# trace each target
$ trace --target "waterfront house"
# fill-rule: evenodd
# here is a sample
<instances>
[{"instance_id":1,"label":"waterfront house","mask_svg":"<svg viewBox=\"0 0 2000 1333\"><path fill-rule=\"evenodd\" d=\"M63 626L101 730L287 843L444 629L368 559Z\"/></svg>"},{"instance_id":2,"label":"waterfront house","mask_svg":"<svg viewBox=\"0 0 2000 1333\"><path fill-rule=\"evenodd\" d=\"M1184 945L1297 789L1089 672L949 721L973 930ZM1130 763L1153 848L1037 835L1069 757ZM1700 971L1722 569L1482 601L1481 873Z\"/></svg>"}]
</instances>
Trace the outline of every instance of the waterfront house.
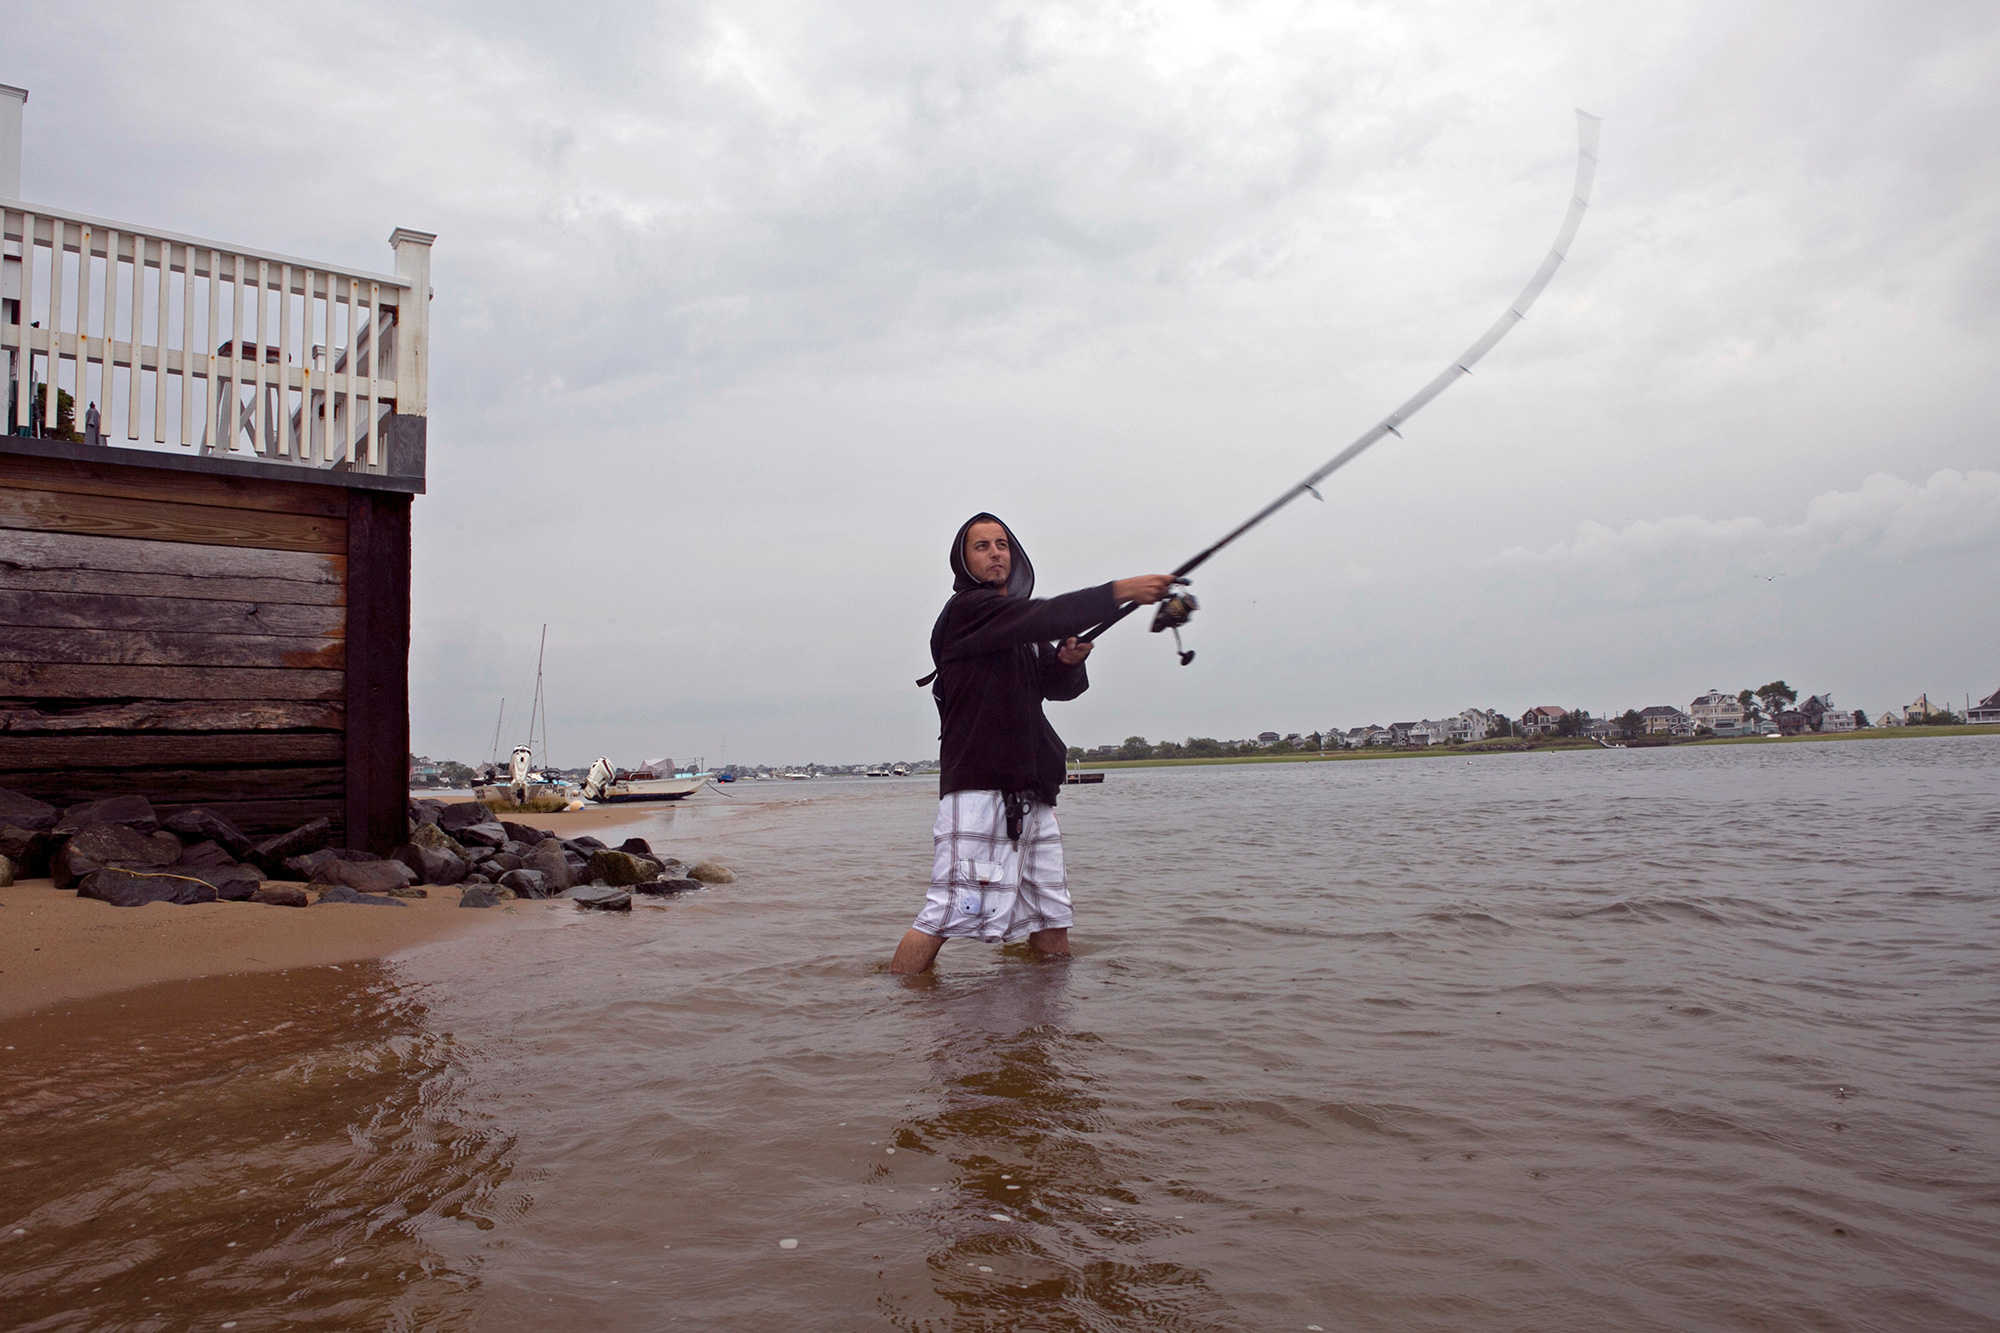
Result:
<instances>
[{"instance_id":1,"label":"waterfront house","mask_svg":"<svg viewBox=\"0 0 2000 1333\"><path fill-rule=\"evenodd\" d=\"M1694 719L1687 713L1673 706L1661 705L1642 708L1639 713L1648 734L1692 735L1695 727Z\"/></svg>"},{"instance_id":2,"label":"waterfront house","mask_svg":"<svg viewBox=\"0 0 2000 1333\"><path fill-rule=\"evenodd\" d=\"M0 449L0 595L15 607L0 630L0 706L10 718L0 742L0 785L61 806L125 793L149 796L161 815L203 805L259 836L327 818L336 842L386 855L406 839L412 498L425 492L431 234L399 228L389 235L393 272L292 256L229 239L196 238L148 221L109 220L22 196L20 143L28 93L0 86L0 374L6 379ZM88 171L118 172L121 162L89 160Z\"/></svg>"},{"instance_id":3,"label":"waterfront house","mask_svg":"<svg viewBox=\"0 0 2000 1333\"><path fill-rule=\"evenodd\" d=\"M1929 704L1926 693L1918 696L1916 700L1902 709L1904 723L1921 723L1937 713L1945 710L1936 708Z\"/></svg>"},{"instance_id":4,"label":"waterfront house","mask_svg":"<svg viewBox=\"0 0 2000 1333\"><path fill-rule=\"evenodd\" d=\"M1996 691L1968 709L1967 722L1992 724L2000 722L2000 691Z\"/></svg>"},{"instance_id":5,"label":"waterfront house","mask_svg":"<svg viewBox=\"0 0 2000 1333\"><path fill-rule=\"evenodd\" d=\"M1743 705L1737 697L1712 689L1692 701L1689 711L1696 727L1707 726L1715 735L1740 735L1747 730Z\"/></svg>"},{"instance_id":6,"label":"waterfront house","mask_svg":"<svg viewBox=\"0 0 2000 1333\"><path fill-rule=\"evenodd\" d=\"M1534 736L1554 733L1562 719L1568 715L1568 710L1551 705L1533 707L1523 714L1520 723L1525 735Z\"/></svg>"},{"instance_id":7,"label":"waterfront house","mask_svg":"<svg viewBox=\"0 0 2000 1333\"><path fill-rule=\"evenodd\" d=\"M1493 720L1484 710L1469 707L1448 722L1448 739L1457 742L1475 742L1484 740L1493 730Z\"/></svg>"}]
</instances>

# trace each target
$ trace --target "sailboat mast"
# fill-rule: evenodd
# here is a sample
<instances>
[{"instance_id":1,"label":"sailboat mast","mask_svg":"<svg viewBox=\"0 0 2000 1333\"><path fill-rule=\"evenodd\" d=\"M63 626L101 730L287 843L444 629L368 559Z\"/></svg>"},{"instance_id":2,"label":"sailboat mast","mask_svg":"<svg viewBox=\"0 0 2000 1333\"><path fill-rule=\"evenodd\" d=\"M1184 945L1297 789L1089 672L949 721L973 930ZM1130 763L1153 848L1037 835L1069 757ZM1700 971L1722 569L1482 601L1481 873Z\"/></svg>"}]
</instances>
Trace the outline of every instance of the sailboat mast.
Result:
<instances>
[{"instance_id":1,"label":"sailboat mast","mask_svg":"<svg viewBox=\"0 0 2000 1333\"><path fill-rule=\"evenodd\" d=\"M505 697L501 701L493 742L489 758L489 766L497 763L497 748L504 723Z\"/></svg>"},{"instance_id":2,"label":"sailboat mast","mask_svg":"<svg viewBox=\"0 0 2000 1333\"><path fill-rule=\"evenodd\" d=\"M542 687L543 661L545 653L547 627L545 622L541 634L541 645L538 651L537 673L531 706L531 716L526 738L527 745L532 749L535 739L535 728L536 722L542 711Z\"/></svg>"}]
</instances>

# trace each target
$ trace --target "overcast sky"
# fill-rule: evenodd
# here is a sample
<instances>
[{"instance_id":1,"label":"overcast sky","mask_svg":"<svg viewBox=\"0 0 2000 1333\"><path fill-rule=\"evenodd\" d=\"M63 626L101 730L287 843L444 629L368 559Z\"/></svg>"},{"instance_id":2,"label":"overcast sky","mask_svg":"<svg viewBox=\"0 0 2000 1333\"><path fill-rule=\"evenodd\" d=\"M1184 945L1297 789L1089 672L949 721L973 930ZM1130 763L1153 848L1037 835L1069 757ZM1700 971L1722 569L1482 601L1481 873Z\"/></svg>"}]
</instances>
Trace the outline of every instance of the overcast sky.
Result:
<instances>
[{"instance_id":1,"label":"overcast sky","mask_svg":"<svg viewBox=\"0 0 2000 1333\"><path fill-rule=\"evenodd\" d=\"M387 271L393 226L435 231L429 494L416 502L412 745L434 757L485 758L503 694L516 741L546 621L552 759L841 762L936 754L927 637L949 587L945 545L968 513L991 508L1013 524L1048 593L1174 566L1310 470L1421 385L1491 321L1540 260L1568 202L1578 106L1605 117L1595 200L1567 264L1527 323L1409 427L1202 571L1188 669L1136 618L1104 639L1085 698L1050 710L1072 743L1301 730L1550 703L1618 711L1773 679L1865 709L2000 689L2000 373L2000 7L1979 3L1089 4L402 4L5 6L0 81L29 86L23 191L29 201Z\"/></svg>"}]
</instances>

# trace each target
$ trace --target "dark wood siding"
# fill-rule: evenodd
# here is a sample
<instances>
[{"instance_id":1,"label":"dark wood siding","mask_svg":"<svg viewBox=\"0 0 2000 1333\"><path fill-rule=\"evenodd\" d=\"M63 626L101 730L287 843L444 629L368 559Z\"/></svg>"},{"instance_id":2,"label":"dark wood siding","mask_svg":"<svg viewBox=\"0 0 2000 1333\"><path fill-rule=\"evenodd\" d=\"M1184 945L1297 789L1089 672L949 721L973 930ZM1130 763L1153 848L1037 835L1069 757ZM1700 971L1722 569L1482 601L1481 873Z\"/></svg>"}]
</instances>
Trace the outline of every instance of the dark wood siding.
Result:
<instances>
[{"instance_id":1,"label":"dark wood siding","mask_svg":"<svg viewBox=\"0 0 2000 1333\"><path fill-rule=\"evenodd\" d=\"M0 784L60 804L129 792L145 793L165 810L202 803L257 832L280 831L321 815L346 831L350 808L350 497L365 494L336 485L154 468L138 460L80 461L0 453ZM403 614L389 645L371 645L371 667L394 678L371 692L400 716L370 729L373 761L387 773L381 750L400 726L395 783L398 818L407 761L408 495L364 495L371 525L362 547L379 579L401 574L400 600L371 590L368 604ZM371 805L368 823L380 842L389 824ZM381 508L402 518L385 529L371 514ZM395 543L384 564L369 542Z\"/></svg>"}]
</instances>

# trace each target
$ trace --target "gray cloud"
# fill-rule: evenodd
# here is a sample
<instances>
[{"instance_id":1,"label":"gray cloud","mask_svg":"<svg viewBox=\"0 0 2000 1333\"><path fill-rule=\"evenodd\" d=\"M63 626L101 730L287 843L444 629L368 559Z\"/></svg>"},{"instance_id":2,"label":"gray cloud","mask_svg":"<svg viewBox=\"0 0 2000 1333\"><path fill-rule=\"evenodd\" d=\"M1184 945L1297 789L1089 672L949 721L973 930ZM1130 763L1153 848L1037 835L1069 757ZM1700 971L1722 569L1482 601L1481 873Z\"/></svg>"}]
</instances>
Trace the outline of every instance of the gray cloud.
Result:
<instances>
[{"instance_id":1,"label":"gray cloud","mask_svg":"<svg viewBox=\"0 0 2000 1333\"><path fill-rule=\"evenodd\" d=\"M1971 597L2000 562L1990 524L1943 550L1822 555L1782 601L1689 574L1800 554L1825 536L1825 497L1929 496L1991 476L1996 232L2000 23L1989 6L1837 3L1487 6L618 4L561 13L524 5L370 4L325 13L220 5L201 21L134 3L13 13L10 50L40 54L0 78L30 85L27 194L88 211L380 267L391 225L437 230L431 493L418 507L415 743L432 753L483 754L499 699L526 687L540 624L549 622L557 758L668 752L787 759L926 753L936 726L914 679L945 583L941 545L966 512L990 506L1016 522L1052 589L1173 564L1297 478L1428 377L1489 320L1534 265L1563 209L1574 104L1605 114L1604 170L1577 250L1530 323L1409 430L1206 572L1197 666L1181 672L1142 631L1118 631L1093 662L1099 688L1062 712L1076 739L1285 729L1489 704L1688 695L1752 669L1874 697L1993 686L1994 634L1959 614L1911 629L1908 617Z\"/></svg>"}]
</instances>

